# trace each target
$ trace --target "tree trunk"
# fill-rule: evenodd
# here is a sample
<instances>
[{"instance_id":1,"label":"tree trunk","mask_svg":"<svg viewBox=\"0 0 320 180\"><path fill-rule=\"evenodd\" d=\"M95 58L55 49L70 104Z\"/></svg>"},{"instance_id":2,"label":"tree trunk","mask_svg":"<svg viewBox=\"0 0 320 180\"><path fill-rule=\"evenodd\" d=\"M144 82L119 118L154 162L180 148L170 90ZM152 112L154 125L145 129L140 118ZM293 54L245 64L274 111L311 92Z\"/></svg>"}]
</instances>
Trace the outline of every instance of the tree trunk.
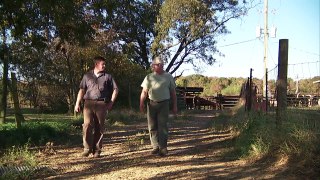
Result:
<instances>
[{"instance_id":1,"label":"tree trunk","mask_svg":"<svg viewBox=\"0 0 320 180\"><path fill-rule=\"evenodd\" d=\"M10 88L12 95L14 103L14 109L16 124L17 128L19 128L21 127L21 123L25 121L24 117L22 113L19 105L19 101L17 87L17 82L16 78L15 73L11 73L11 77L12 81Z\"/></svg>"},{"instance_id":2,"label":"tree trunk","mask_svg":"<svg viewBox=\"0 0 320 180\"><path fill-rule=\"evenodd\" d=\"M69 79L69 103L68 107L69 105L69 110L68 110L71 115L72 113L74 108L75 100L75 90L74 77L73 68L72 70L70 59L68 55L64 52L64 53L67 63Z\"/></svg>"},{"instance_id":3,"label":"tree trunk","mask_svg":"<svg viewBox=\"0 0 320 180\"><path fill-rule=\"evenodd\" d=\"M1 58L3 61L3 70L2 89L1 103L0 108L0 124L5 123L6 121L6 114L7 104L8 84L8 69L9 65L8 58L8 53L6 45L6 31L4 27L2 34L3 34L3 51L1 54Z\"/></svg>"}]
</instances>

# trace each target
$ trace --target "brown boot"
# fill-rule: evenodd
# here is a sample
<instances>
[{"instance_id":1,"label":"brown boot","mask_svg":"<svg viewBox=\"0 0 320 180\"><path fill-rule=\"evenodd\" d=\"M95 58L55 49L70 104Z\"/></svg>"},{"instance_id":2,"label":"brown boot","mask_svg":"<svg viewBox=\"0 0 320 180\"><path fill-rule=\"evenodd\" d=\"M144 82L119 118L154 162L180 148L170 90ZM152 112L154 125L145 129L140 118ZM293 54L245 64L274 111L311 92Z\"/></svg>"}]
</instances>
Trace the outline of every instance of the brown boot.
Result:
<instances>
[{"instance_id":1,"label":"brown boot","mask_svg":"<svg viewBox=\"0 0 320 180\"><path fill-rule=\"evenodd\" d=\"M81 155L83 157L88 157L90 153L90 151L88 150L84 150Z\"/></svg>"}]
</instances>

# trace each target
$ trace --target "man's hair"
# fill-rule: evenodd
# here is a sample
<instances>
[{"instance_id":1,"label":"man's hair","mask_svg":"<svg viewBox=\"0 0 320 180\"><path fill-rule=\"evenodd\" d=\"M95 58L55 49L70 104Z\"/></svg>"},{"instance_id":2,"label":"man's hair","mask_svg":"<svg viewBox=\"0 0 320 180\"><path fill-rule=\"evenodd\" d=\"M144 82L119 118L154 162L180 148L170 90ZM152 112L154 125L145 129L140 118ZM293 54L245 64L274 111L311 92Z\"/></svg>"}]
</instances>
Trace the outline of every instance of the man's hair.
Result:
<instances>
[{"instance_id":1,"label":"man's hair","mask_svg":"<svg viewBox=\"0 0 320 180\"><path fill-rule=\"evenodd\" d=\"M107 60L103 57L101 56L97 56L95 57L94 58L94 63L96 63L100 61L105 61Z\"/></svg>"}]
</instances>

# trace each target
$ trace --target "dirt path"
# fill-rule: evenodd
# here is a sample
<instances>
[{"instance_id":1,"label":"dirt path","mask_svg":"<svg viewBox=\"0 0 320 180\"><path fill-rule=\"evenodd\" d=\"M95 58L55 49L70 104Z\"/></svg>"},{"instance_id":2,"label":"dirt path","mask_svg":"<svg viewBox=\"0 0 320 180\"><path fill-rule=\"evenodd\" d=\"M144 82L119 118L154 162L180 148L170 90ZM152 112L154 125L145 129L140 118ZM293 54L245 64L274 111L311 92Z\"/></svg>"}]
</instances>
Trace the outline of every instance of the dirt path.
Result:
<instances>
[{"instance_id":1,"label":"dirt path","mask_svg":"<svg viewBox=\"0 0 320 180\"><path fill-rule=\"evenodd\" d=\"M231 145L232 137L230 133L226 132L212 132L209 127L209 123L214 118L214 114L211 110L204 114L195 114L188 118L184 119L176 120L170 123L170 132L168 149L170 153L165 158L150 154L150 143L145 133L147 123L143 123L138 125L122 126L116 128L108 131L103 153L101 158L96 159L91 157L86 158L78 157L82 150L81 146L56 149L56 154L42 157L43 165L51 167L50 176L44 179L160 179L262 179L276 179L280 177L281 170L267 164L249 165L239 160L234 159L228 152L232 151Z\"/></svg>"}]
</instances>

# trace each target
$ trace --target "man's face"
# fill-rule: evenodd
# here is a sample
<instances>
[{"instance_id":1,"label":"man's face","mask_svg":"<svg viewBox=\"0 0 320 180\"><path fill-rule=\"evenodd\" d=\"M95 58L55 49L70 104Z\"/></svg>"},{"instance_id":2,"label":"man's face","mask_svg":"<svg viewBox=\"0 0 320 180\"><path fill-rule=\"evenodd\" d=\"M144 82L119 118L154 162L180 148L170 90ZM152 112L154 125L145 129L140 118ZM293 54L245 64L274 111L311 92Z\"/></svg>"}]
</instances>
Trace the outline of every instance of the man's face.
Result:
<instances>
[{"instance_id":1,"label":"man's face","mask_svg":"<svg viewBox=\"0 0 320 180\"><path fill-rule=\"evenodd\" d=\"M95 67L99 72L101 72L105 70L105 65L106 65L105 61L97 61Z\"/></svg>"},{"instance_id":2,"label":"man's face","mask_svg":"<svg viewBox=\"0 0 320 180\"><path fill-rule=\"evenodd\" d=\"M157 64L152 64L152 68L157 69L162 69L163 68L163 64L159 63Z\"/></svg>"},{"instance_id":3,"label":"man's face","mask_svg":"<svg viewBox=\"0 0 320 180\"><path fill-rule=\"evenodd\" d=\"M158 73L162 73L163 71L163 64L159 63L160 64L152 64L152 68L154 72Z\"/></svg>"}]
</instances>

